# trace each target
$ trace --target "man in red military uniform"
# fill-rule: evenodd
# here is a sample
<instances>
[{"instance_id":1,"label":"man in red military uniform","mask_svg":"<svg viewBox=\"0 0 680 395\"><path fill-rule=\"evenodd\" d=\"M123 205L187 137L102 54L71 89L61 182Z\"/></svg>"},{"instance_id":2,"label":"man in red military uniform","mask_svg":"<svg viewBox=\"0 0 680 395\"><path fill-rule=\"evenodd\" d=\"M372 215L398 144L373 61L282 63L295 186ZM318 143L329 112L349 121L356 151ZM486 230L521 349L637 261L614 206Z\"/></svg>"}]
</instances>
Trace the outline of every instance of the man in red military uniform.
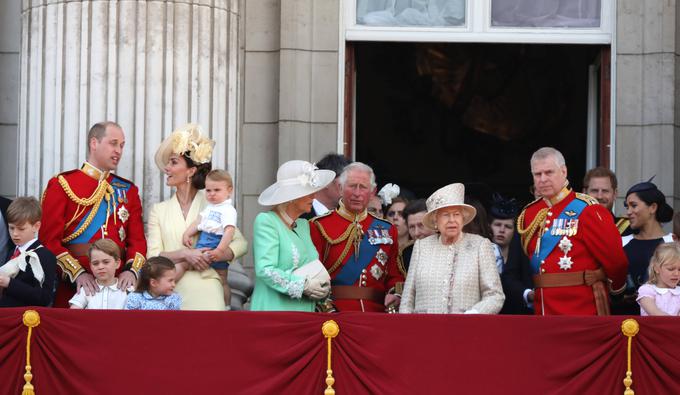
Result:
<instances>
[{"instance_id":1,"label":"man in red military uniform","mask_svg":"<svg viewBox=\"0 0 680 395\"><path fill-rule=\"evenodd\" d=\"M400 296L396 293L397 284L403 285L404 279L397 267L398 245L397 230L391 223L368 214L367 208L370 197L375 193L375 178L372 168L362 163L356 162L346 166L340 177L342 192L342 198L337 209L326 214L312 219L310 229L311 236L321 259L331 276L331 293L337 309L341 311L357 311L384 312L387 306L392 312L398 305Z\"/></svg>"},{"instance_id":2,"label":"man in red military uniform","mask_svg":"<svg viewBox=\"0 0 680 395\"><path fill-rule=\"evenodd\" d=\"M50 179L43 195L42 203L43 215L39 238L48 249L56 255L59 273L63 281L59 283L54 307L68 307L68 300L83 287L88 295L94 294L99 288L90 270L87 254L90 245L93 241L103 238L112 239L120 248L124 266L119 269L119 289L125 289L135 285L137 273L145 261L146 247L142 217L142 208L137 187L129 181L110 172L118 167L125 141L124 134L120 126L110 121L94 124L88 133L88 158L81 168L62 173Z\"/></svg>"},{"instance_id":3,"label":"man in red military uniform","mask_svg":"<svg viewBox=\"0 0 680 395\"><path fill-rule=\"evenodd\" d=\"M544 147L535 152L531 159L531 168L536 193L541 197L526 207L519 216L517 224L524 250L530 258L534 285L534 314L543 315L563 314L568 315L609 315L608 292L619 293L624 290L628 263L622 248L621 238L608 210L591 196L571 191L567 179L567 168L562 154L554 148Z\"/></svg>"}]
</instances>

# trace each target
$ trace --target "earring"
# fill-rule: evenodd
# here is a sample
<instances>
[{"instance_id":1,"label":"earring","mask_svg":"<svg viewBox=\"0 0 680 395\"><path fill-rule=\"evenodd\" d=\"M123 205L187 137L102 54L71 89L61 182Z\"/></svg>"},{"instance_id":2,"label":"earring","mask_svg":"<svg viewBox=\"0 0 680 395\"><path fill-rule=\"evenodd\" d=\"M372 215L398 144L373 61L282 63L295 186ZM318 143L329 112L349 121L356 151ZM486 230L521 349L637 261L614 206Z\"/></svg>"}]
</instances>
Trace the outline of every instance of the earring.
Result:
<instances>
[{"instance_id":1,"label":"earring","mask_svg":"<svg viewBox=\"0 0 680 395\"><path fill-rule=\"evenodd\" d=\"M186 183L189 184L191 183L191 176L187 176Z\"/></svg>"}]
</instances>

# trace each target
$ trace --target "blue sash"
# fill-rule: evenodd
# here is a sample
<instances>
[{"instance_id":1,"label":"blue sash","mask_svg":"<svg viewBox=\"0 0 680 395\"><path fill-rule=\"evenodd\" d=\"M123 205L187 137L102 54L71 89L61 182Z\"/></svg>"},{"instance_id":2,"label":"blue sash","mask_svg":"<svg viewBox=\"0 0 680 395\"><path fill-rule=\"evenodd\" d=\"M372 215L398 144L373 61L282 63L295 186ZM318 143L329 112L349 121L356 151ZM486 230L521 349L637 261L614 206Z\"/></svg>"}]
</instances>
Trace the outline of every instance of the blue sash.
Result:
<instances>
[{"instance_id":1,"label":"blue sash","mask_svg":"<svg viewBox=\"0 0 680 395\"><path fill-rule=\"evenodd\" d=\"M359 254L358 259L354 259L355 255L353 254L349 257L336 277L331 282L332 285L353 285L359 278L363 269L365 269L375 256L376 252L380 248L381 244L369 244L368 230L377 229L377 225L382 222L374 218L373 220L365 232L359 247Z\"/></svg>"},{"instance_id":2,"label":"blue sash","mask_svg":"<svg viewBox=\"0 0 680 395\"><path fill-rule=\"evenodd\" d=\"M103 198L100 203L97 212L87 228L82 234L68 243L69 244L74 244L89 243L92 238L96 233L101 231L102 226L106 223L107 213L107 206L109 202ZM118 203L116 199L120 196L125 196L132 185L118 178L114 177L110 183L115 193L111 196L112 202L112 207L114 209L111 213L115 212L115 208ZM84 226L84 222L89 214L89 210L83 217L76 228L74 232L79 230ZM95 208L94 205L91 210Z\"/></svg>"},{"instance_id":3,"label":"blue sash","mask_svg":"<svg viewBox=\"0 0 680 395\"><path fill-rule=\"evenodd\" d=\"M553 235L549 230L543 234L540 240L540 249L537 255L535 252L530 259L533 274L539 274L541 263L553 250L557 245L562 237L562 235ZM577 198L573 200L567 205L556 219L564 219L569 220L578 219L583 210L587 205L587 203ZM565 214L570 211L577 213L571 216ZM552 225L554 226L557 221L553 220Z\"/></svg>"}]
</instances>

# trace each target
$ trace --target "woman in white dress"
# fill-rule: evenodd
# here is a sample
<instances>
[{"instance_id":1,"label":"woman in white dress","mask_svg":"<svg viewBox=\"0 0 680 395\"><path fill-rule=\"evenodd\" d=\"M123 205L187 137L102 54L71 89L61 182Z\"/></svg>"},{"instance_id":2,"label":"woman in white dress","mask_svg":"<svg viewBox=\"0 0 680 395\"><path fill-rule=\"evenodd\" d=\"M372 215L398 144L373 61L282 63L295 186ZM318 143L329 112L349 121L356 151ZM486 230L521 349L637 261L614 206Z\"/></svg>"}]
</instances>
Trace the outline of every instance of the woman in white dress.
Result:
<instances>
[{"instance_id":1,"label":"woman in white dress","mask_svg":"<svg viewBox=\"0 0 680 395\"><path fill-rule=\"evenodd\" d=\"M400 313L471 314L495 314L499 312L505 299L495 261L495 257L491 241L478 235L463 233L463 226L471 221L476 215L475 208L464 203L464 184L454 183L439 189L427 199L427 212L422 224L438 232L415 243L401 302Z\"/></svg>"}]
</instances>

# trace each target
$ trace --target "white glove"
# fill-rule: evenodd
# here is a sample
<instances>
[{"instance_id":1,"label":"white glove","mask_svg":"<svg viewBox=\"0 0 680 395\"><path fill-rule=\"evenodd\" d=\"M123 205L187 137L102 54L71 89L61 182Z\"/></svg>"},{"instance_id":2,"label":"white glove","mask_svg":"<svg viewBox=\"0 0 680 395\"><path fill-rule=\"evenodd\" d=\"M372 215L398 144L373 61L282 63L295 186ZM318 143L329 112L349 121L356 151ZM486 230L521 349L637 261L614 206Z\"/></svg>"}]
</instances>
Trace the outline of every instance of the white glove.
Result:
<instances>
[{"instance_id":1,"label":"white glove","mask_svg":"<svg viewBox=\"0 0 680 395\"><path fill-rule=\"evenodd\" d=\"M328 282L321 283L321 280L314 278L310 278L308 277L305 282L303 293L305 295L311 299L316 300L321 300L327 297L330 291L330 286Z\"/></svg>"}]
</instances>

